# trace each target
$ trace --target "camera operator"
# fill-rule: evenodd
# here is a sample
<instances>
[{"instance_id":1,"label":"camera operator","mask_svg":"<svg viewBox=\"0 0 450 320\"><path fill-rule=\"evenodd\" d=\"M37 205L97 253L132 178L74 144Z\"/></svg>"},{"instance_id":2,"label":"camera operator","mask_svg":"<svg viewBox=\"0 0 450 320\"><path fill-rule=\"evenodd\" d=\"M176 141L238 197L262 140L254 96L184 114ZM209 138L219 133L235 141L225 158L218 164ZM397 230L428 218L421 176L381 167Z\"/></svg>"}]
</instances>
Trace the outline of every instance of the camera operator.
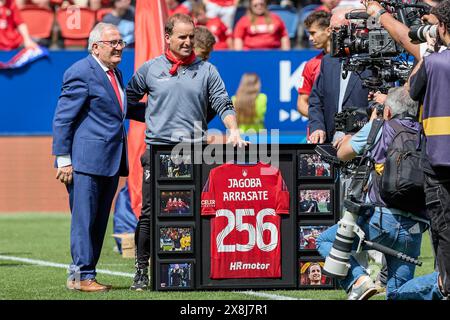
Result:
<instances>
[{"instance_id":1,"label":"camera operator","mask_svg":"<svg viewBox=\"0 0 450 320\"><path fill-rule=\"evenodd\" d=\"M422 118L424 131L426 138L426 144L423 165L424 166L427 213L431 221L432 240L436 254L436 261L439 272L439 281L444 283L442 290L448 298L450 291L450 229L447 225L450 221L450 110L449 106L450 94L448 89L450 81L450 27L450 0L445 0L432 9L432 13L438 18L438 31L440 38L448 48L440 53L433 53L419 61L410 78L410 94L413 100L424 100Z\"/></svg>"},{"instance_id":2,"label":"camera operator","mask_svg":"<svg viewBox=\"0 0 450 320\"><path fill-rule=\"evenodd\" d=\"M366 239L400 251L416 259L420 253L422 233L427 227L428 221L425 217L387 206L381 198L376 175L382 174L380 169L386 160L386 152L388 147L393 141L397 126L402 126L416 132L420 132L420 124L411 118L417 113L418 104L411 100L405 87L396 87L389 90L382 115L385 120L377 133L374 142L370 145L368 141L371 134L373 124L382 119L377 119L377 108L374 108L370 121L358 132L352 136L348 135L336 141L334 145L337 149L337 154L340 159L346 161L364 153L367 149L371 158L376 164L371 172L366 202L374 205L374 210L358 216L356 224L364 231ZM344 279L340 280L340 284L348 293L348 300L364 300L369 298L377 292L376 287L364 268L351 255L350 260L350 269ZM413 278L415 270L415 265L403 261L395 257L386 255L386 261L388 272L386 291L386 299L401 299L406 298L402 290L404 284ZM328 256L335 240L338 228L337 224L321 234L317 240L318 251L324 257ZM356 249L356 240L353 247Z\"/></svg>"},{"instance_id":3,"label":"camera operator","mask_svg":"<svg viewBox=\"0 0 450 320\"><path fill-rule=\"evenodd\" d=\"M363 88L361 78L353 72L349 72L347 77L343 78L342 73L342 63L339 58L334 58L328 54L323 57L320 68L320 72L315 82L309 98L309 114L310 142L314 144L330 142L332 141L335 128L334 116L347 106L357 107L365 109L368 105L368 90ZM338 7L333 10L330 22L330 28L334 30L341 28L339 27L349 24L344 15L354 9L352 7ZM367 74L364 71L362 75Z\"/></svg>"},{"instance_id":4,"label":"camera operator","mask_svg":"<svg viewBox=\"0 0 450 320\"><path fill-rule=\"evenodd\" d=\"M395 18L391 13L387 12L379 2L375 1L371 1L367 3L367 12L370 16L375 17L388 32L394 40L396 42L400 44L404 49L418 60L425 55L435 51L434 46L430 43L424 42L419 44L417 43L413 43L409 35L410 28ZM421 17L421 20L425 23L431 25L437 25L437 18L432 14L426 14ZM431 0L426 3L432 7L437 5L441 0ZM445 48L444 46L441 50Z\"/></svg>"}]
</instances>

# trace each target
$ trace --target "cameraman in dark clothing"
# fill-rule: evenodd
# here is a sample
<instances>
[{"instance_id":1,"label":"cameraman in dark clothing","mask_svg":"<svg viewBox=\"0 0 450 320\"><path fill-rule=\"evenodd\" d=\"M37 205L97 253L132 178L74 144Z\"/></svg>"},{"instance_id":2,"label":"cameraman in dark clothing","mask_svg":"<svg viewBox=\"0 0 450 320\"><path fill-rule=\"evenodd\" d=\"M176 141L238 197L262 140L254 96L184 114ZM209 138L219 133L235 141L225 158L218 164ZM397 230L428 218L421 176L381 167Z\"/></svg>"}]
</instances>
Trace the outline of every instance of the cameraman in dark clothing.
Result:
<instances>
[{"instance_id":1,"label":"cameraman in dark clothing","mask_svg":"<svg viewBox=\"0 0 450 320\"><path fill-rule=\"evenodd\" d=\"M448 48L438 53L433 53L419 61L410 78L410 95L413 100L424 100L422 118L424 131L426 138L426 145L424 159L425 187L427 212L431 222L431 229L433 245L436 253L440 288L443 294L448 297L450 292L450 229L447 225L450 221L450 110L449 106L450 94L448 87L450 83L450 0L446 0L436 6L431 12L438 18L438 32L441 40Z\"/></svg>"}]
</instances>

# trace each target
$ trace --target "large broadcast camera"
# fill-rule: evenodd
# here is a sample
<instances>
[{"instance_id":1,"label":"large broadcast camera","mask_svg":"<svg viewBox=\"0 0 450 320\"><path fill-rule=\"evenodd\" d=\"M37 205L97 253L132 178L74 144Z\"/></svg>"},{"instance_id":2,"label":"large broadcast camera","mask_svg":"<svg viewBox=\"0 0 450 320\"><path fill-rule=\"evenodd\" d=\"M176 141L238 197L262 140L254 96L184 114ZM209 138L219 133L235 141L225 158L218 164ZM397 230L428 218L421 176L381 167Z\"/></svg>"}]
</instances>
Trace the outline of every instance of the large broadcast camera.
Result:
<instances>
[{"instance_id":1,"label":"large broadcast camera","mask_svg":"<svg viewBox=\"0 0 450 320\"><path fill-rule=\"evenodd\" d=\"M345 61L343 65L343 74L345 78L349 71L355 72L362 77L360 74L366 70L371 70L371 74L361 79L364 86L371 90L386 93L395 81L406 82L410 69L409 64L399 56L403 53L403 48L396 44L389 34L374 18L369 16L366 12L347 12L346 17L349 21L349 25L341 27L339 30L334 30L331 35L331 56L341 58Z\"/></svg>"},{"instance_id":2,"label":"large broadcast camera","mask_svg":"<svg viewBox=\"0 0 450 320\"><path fill-rule=\"evenodd\" d=\"M348 26L343 26L338 30L333 30L331 36L331 44L330 55L345 60L343 66L343 76L346 77L349 71L357 73L362 80L363 85L370 90L386 93L393 83L398 81L401 86L406 82L410 72L411 66L403 55L404 49L394 41L385 28L378 23L375 18L369 16L365 11L351 11L344 16L349 20ZM422 41L425 37L425 32L429 30L433 33L433 27L423 25L420 17L430 12L430 7L423 3L404 3L400 0L386 1L378 1L397 19L410 28L410 36L413 40ZM362 77L361 73L367 69L371 73Z\"/></svg>"}]
</instances>

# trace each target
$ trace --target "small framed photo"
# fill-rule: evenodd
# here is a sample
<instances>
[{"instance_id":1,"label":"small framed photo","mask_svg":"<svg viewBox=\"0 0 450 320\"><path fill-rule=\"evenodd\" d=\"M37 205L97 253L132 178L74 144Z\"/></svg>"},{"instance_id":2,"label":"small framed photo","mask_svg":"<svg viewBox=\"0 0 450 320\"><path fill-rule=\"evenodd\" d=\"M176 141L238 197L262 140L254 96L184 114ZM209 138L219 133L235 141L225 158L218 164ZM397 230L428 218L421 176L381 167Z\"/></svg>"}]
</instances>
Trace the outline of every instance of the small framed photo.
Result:
<instances>
[{"instance_id":1,"label":"small framed photo","mask_svg":"<svg viewBox=\"0 0 450 320\"><path fill-rule=\"evenodd\" d=\"M191 180L193 175L193 166L191 158L191 155L173 155L169 152L158 152L157 155L158 162L156 166L158 171L157 176L159 180Z\"/></svg>"},{"instance_id":2,"label":"small framed photo","mask_svg":"<svg viewBox=\"0 0 450 320\"><path fill-rule=\"evenodd\" d=\"M334 279L324 274L323 269L325 263L323 259L319 257L302 257L299 261L299 286L302 288L314 288L316 289L321 288L334 289Z\"/></svg>"},{"instance_id":3,"label":"small framed photo","mask_svg":"<svg viewBox=\"0 0 450 320\"><path fill-rule=\"evenodd\" d=\"M194 193L193 188L189 187L181 187L172 187L169 189L159 189L157 195L157 201L160 205L159 204L158 217L176 217L193 216L194 210Z\"/></svg>"},{"instance_id":4,"label":"small framed photo","mask_svg":"<svg viewBox=\"0 0 450 320\"><path fill-rule=\"evenodd\" d=\"M159 253L193 253L193 226L170 225L159 225L158 229L159 233Z\"/></svg>"},{"instance_id":5,"label":"small framed photo","mask_svg":"<svg viewBox=\"0 0 450 320\"><path fill-rule=\"evenodd\" d=\"M157 283L158 289L163 290L182 290L193 289L194 260L173 260L169 261L159 261L159 266L157 270L159 271L159 280Z\"/></svg>"},{"instance_id":6,"label":"small framed photo","mask_svg":"<svg viewBox=\"0 0 450 320\"><path fill-rule=\"evenodd\" d=\"M333 216L333 205L334 201L333 186L313 186L309 187L304 185L299 188L298 193L298 211L300 215L311 217L312 216Z\"/></svg>"},{"instance_id":7,"label":"small framed photo","mask_svg":"<svg viewBox=\"0 0 450 320\"><path fill-rule=\"evenodd\" d=\"M332 225L316 224L307 224L303 225L298 225L299 251L313 251L317 250L316 241L319 236Z\"/></svg>"},{"instance_id":8,"label":"small framed photo","mask_svg":"<svg viewBox=\"0 0 450 320\"><path fill-rule=\"evenodd\" d=\"M308 178L329 179L333 179L333 169L332 165L322 160L320 155L316 153L313 152L309 153L299 153L298 160L298 178Z\"/></svg>"}]
</instances>

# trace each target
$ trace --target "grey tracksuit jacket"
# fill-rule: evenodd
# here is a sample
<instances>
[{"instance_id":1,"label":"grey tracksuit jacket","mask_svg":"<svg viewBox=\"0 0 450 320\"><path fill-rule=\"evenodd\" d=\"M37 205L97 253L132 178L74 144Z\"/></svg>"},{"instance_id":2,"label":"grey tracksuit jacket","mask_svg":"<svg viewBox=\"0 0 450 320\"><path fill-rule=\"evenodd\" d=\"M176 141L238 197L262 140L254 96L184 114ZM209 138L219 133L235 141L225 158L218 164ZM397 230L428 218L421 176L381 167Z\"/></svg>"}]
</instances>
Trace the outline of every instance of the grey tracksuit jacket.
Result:
<instances>
[{"instance_id":1,"label":"grey tracksuit jacket","mask_svg":"<svg viewBox=\"0 0 450 320\"><path fill-rule=\"evenodd\" d=\"M206 116L208 104L212 107L223 120L229 114L235 114L234 108L217 69L211 64L198 59L190 65L179 67L176 75L171 75L169 71L172 65L165 56L161 55L143 64L135 73L129 83L126 90L128 104L136 105L145 94L149 94L145 110L146 134L145 140L147 144L168 144L182 142L194 142L195 137L203 136L207 128ZM194 137L194 129L198 132Z\"/></svg>"}]
</instances>

